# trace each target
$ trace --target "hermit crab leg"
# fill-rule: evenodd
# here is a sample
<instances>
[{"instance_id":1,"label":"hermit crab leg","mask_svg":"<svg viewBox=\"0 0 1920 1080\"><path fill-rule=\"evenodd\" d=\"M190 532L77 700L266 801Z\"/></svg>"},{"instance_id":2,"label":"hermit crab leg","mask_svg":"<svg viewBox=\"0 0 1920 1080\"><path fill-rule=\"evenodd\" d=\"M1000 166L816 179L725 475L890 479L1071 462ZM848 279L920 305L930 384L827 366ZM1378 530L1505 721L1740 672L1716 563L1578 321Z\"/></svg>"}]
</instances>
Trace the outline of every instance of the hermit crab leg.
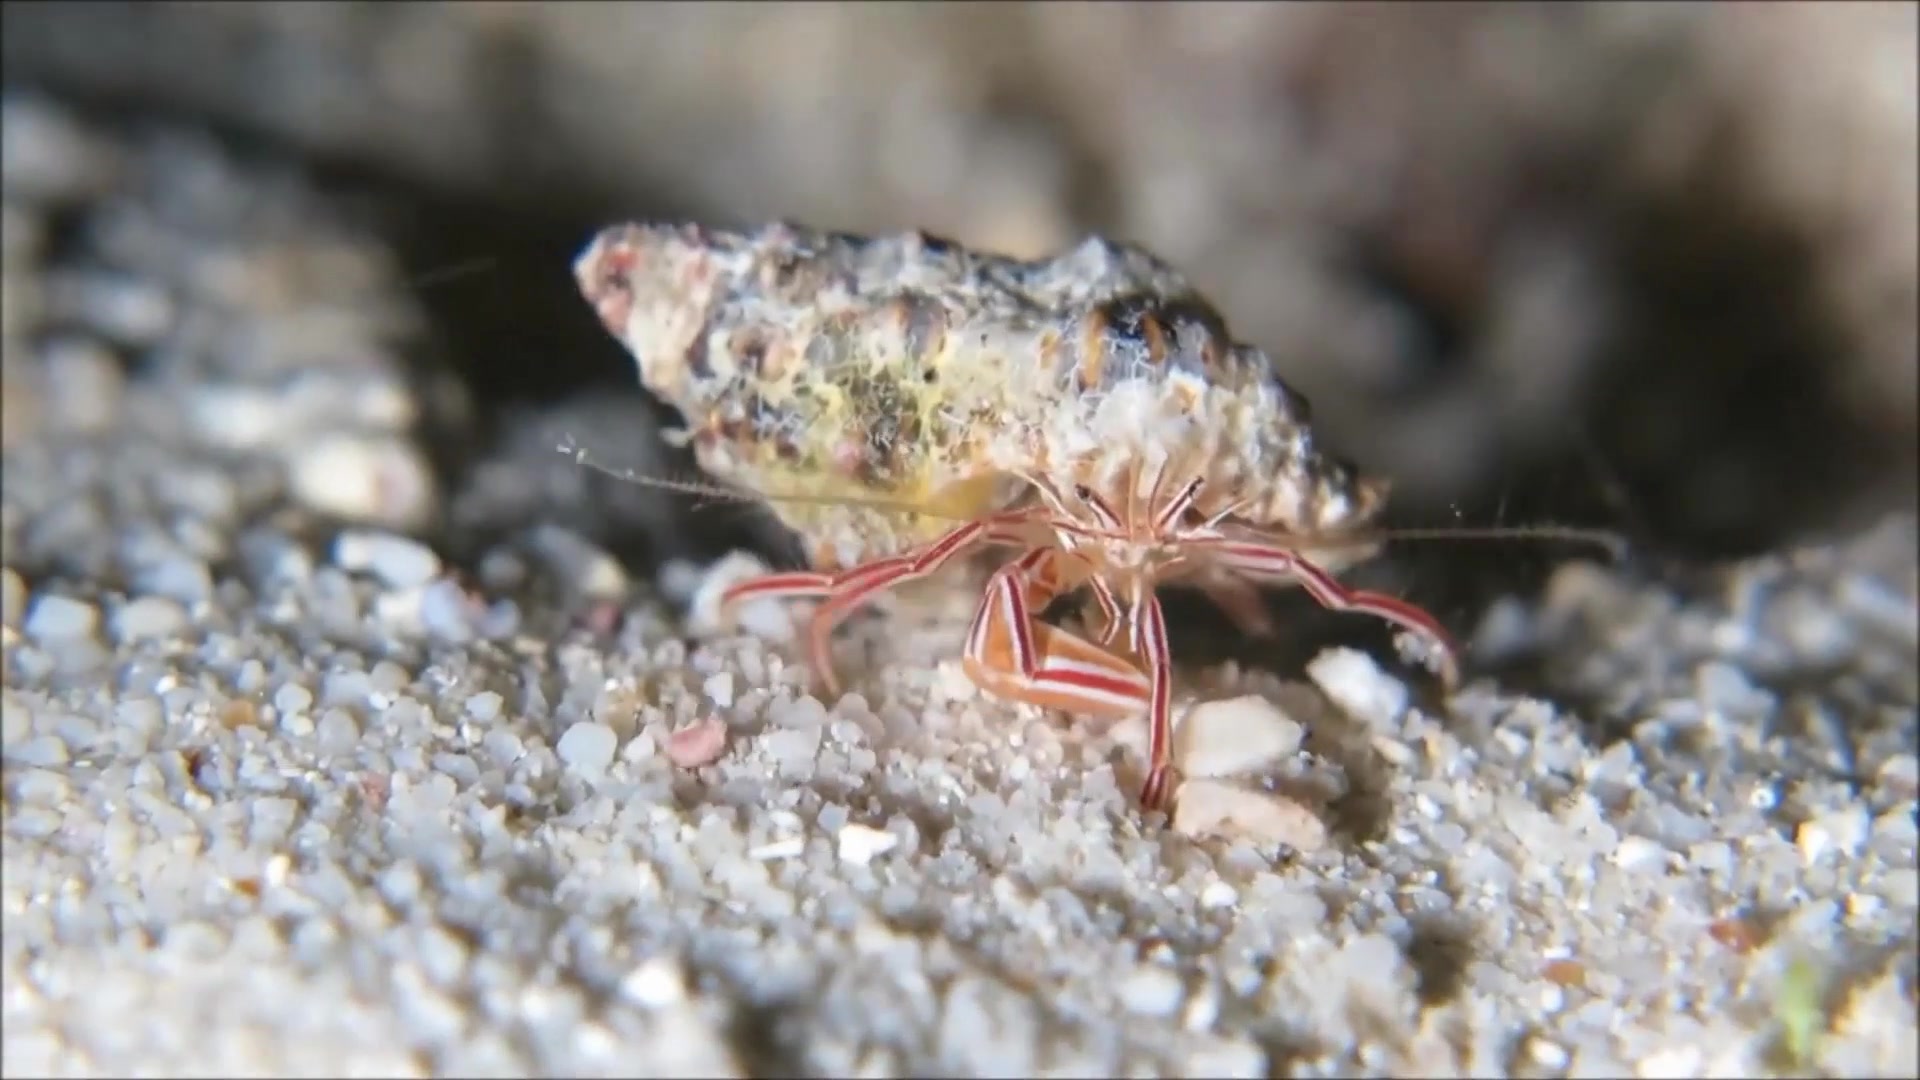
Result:
<instances>
[{"instance_id":1,"label":"hermit crab leg","mask_svg":"<svg viewBox=\"0 0 1920 1080\"><path fill-rule=\"evenodd\" d=\"M1430 639L1441 648L1445 663L1440 676L1448 686L1457 682L1457 648L1444 628L1428 613L1414 605L1384 594L1347 588L1323 570L1291 550L1262 544L1208 539L1189 540L1190 547L1219 565L1251 578L1299 583L1319 604L1331 610L1368 613Z\"/></svg>"},{"instance_id":2,"label":"hermit crab leg","mask_svg":"<svg viewBox=\"0 0 1920 1080\"><path fill-rule=\"evenodd\" d=\"M1008 530L1020 520L1020 515L1003 515L966 522L921 549L851 567L838 573L795 572L764 575L735 585L723 594L722 605L729 605L751 597L826 597L826 601L813 614L808 629L811 661L829 696L838 696L839 684L832 667L831 636L837 625L862 604L886 589L936 572L955 557L980 544L1020 542L1020 536Z\"/></svg>"},{"instance_id":3,"label":"hermit crab leg","mask_svg":"<svg viewBox=\"0 0 1920 1080\"><path fill-rule=\"evenodd\" d=\"M1149 733L1148 768L1141 795L1142 806L1150 810L1161 808L1169 795L1172 776L1171 749L1172 733L1171 710L1172 669L1171 652L1162 608L1152 587L1142 582L1135 592L1129 616L1133 648L1146 664L1149 680L1147 725Z\"/></svg>"},{"instance_id":4,"label":"hermit crab leg","mask_svg":"<svg viewBox=\"0 0 1920 1080\"><path fill-rule=\"evenodd\" d=\"M1174 528L1194 505L1203 485L1203 480L1196 478L1188 483L1175 498L1169 501L1156 515L1152 524L1152 532L1157 535L1166 533ZM1153 492L1157 497L1158 481Z\"/></svg>"},{"instance_id":5,"label":"hermit crab leg","mask_svg":"<svg viewBox=\"0 0 1920 1080\"><path fill-rule=\"evenodd\" d=\"M1150 680L1130 661L1062 629L1038 622L1034 614L1061 591L1061 551L1040 547L999 569L989 581L968 635L963 661L965 671L983 690L995 696L1065 712L1117 719L1137 715L1151 700Z\"/></svg>"},{"instance_id":6,"label":"hermit crab leg","mask_svg":"<svg viewBox=\"0 0 1920 1080\"><path fill-rule=\"evenodd\" d=\"M1134 627L1133 642L1148 664L1144 672L1127 659L1061 629L1036 622L1032 614L1061 588L1054 572L1060 552L1051 548L1034 550L994 574L970 632L963 664L969 675L990 694L1067 712L1122 719L1146 711L1149 732L1148 769L1141 800L1148 809L1162 808L1171 789L1171 663L1164 617L1151 588L1141 590L1125 623Z\"/></svg>"},{"instance_id":7,"label":"hermit crab leg","mask_svg":"<svg viewBox=\"0 0 1920 1080\"><path fill-rule=\"evenodd\" d=\"M1110 647L1117 638L1125 624L1119 603L1104 580L1095 577L1087 583L1101 614L1102 628L1096 642L1103 647Z\"/></svg>"}]
</instances>

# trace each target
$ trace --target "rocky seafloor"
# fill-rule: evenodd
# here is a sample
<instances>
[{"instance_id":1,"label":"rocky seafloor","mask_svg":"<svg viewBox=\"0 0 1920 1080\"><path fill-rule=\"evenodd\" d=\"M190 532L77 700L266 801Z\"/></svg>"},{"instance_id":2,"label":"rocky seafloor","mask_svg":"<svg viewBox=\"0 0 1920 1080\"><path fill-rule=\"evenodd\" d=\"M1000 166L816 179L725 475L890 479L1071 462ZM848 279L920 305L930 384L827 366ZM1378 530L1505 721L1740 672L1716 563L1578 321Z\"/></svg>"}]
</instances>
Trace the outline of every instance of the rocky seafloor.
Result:
<instances>
[{"instance_id":1,"label":"rocky seafloor","mask_svg":"<svg viewBox=\"0 0 1920 1080\"><path fill-rule=\"evenodd\" d=\"M1917 1055L1916 524L1898 516L1843 542L1762 556L1678 587L1622 567L1572 561L1536 596L1497 602L1473 630L1466 685L1443 699L1389 656L1341 646L1280 674L1228 665L1183 671L1182 698L1224 703L1182 729L1189 785L1172 823L1136 810L1137 729L1073 725L981 697L959 671L953 626L862 622L842 647L851 693L820 702L770 610L734 630L700 624L703 571L682 561L640 580L590 534L528 512L566 494L563 458L478 471L449 491L418 431L437 405L403 355L417 318L391 253L302 181L175 132L109 142L40 101L7 98L4 215L4 867L1 1014L6 1074L1010 1075L1906 1075ZM1498 659L1523 650L1531 679L1502 677Z\"/></svg>"}]
</instances>

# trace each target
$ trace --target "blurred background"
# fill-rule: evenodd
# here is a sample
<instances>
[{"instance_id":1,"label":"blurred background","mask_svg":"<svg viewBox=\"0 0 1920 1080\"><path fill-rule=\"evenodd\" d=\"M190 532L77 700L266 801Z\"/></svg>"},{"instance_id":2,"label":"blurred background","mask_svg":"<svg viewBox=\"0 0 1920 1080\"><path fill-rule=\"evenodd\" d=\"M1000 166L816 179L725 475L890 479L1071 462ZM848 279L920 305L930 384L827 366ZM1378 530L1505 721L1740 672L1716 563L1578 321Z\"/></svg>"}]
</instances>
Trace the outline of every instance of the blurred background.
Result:
<instances>
[{"instance_id":1,"label":"blurred background","mask_svg":"<svg viewBox=\"0 0 1920 1080\"><path fill-rule=\"evenodd\" d=\"M1142 244L1180 265L1313 402L1327 442L1396 480L1400 521L1604 522L1673 557L1711 559L1822 539L1914 502L1916 463L1916 6L1909 4L1115 4L7 3L1 40L6 85L116 123L163 119L294 160L328 182L374 192L426 321L427 355L455 408L424 410L442 477L457 491L490 459L548 460L554 423L647 458L659 410L638 397L631 365L573 291L569 260L600 226L629 218L744 225L777 218L857 232L919 227L976 246L1037 257L1095 231ZM616 530L625 499L656 554L683 546L652 494L604 489L591 508ZM7 132L9 155L30 151L32 132ZM479 522L473 496L448 504Z\"/></svg>"}]
</instances>

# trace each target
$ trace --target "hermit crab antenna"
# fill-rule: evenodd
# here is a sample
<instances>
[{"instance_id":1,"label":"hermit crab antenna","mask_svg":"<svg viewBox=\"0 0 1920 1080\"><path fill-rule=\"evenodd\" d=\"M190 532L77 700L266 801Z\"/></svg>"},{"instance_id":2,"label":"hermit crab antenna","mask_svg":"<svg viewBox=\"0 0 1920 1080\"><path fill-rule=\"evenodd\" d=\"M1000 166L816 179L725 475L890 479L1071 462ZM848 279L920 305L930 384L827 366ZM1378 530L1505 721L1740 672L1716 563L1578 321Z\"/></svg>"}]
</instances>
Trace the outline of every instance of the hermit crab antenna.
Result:
<instances>
[{"instance_id":1,"label":"hermit crab antenna","mask_svg":"<svg viewBox=\"0 0 1920 1080\"><path fill-rule=\"evenodd\" d=\"M1598 528L1537 524L1476 527L1388 528L1375 531L1374 538L1386 540L1443 540L1454 539L1477 540L1522 539L1588 544L1603 549L1613 561L1625 560L1630 544L1620 533Z\"/></svg>"},{"instance_id":2,"label":"hermit crab antenna","mask_svg":"<svg viewBox=\"0 0 1920 1080\"><path fill-rule=\"evenodd\" d=\"M1629 553L1629 543L1620 533L1598 528L1538 524L1534 525L1404 527L1367 528L1323 536L1271 534L1257 528L1231 529L1231 533L1258 537L1265 542L1300 551L1324 550L1402 540L1526 540L1587 544L1604 550L1613 561L1623 561Z\"/></svg>"},{"instance_id":3,"label":"hermit crab antenna","mask_svg":"<svg viewBox=\"0 0 1920 1080\"><path fill-rule=\"evenodd\" d=\"M572 458L576 464L610 477L638 485L685 494L736 502L753 501L753 497L739 492L731 491L712 485L642 474L631 468L614 466L596 458L570 434L563 437L556 448L558 452Z\"/></svg>"},{"instance_id":4,"label":"hermit crab antenna","mask_svg":"<svg viewBox=\"0 0 1920 1080\"><path fill-rule=\"evenodd\" d=\"M569 435L562 438L556 449L579 465L616 479L642 486L726 502L749 503L755 502L830 505L857 505L883 513L913 514L941 520L963 521L967 518L931 507L899 501L849 495L826 495L767 491L741 492L705 483L647 475L630 468L613 466L596 458Z\"/></svg>"}]
</instances>

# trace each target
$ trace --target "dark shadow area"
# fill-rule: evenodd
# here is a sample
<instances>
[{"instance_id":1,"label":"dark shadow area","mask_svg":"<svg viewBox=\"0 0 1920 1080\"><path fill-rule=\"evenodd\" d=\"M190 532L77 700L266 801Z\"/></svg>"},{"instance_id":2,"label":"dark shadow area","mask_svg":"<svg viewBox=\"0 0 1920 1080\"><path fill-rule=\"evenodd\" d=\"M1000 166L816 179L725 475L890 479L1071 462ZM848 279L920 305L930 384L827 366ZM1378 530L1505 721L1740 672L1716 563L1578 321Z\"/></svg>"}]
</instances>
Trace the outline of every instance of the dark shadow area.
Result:
<instances>
[{"instance_id":1,"label":"dark shadow area","mask_svg":"<svg viewBox=\"0 0 1920 1080\"><path fill-rule=\"evenodd\" d=\"M756 1004L743 994L732 1011L724 1033L725 1041L744 1067L747 1075L764 1080L807 1080L827 1075L807 1065L804 1053L807 1039L793 1028L804 1020L800 1004Z\"/></svg>"},{"instance_id":2,"label":"dark shadow area","mask_svg":"<svg viewBox=\"0 0 1920 1080\"><path fill-rule=\"evenodd\" d=\"M1902 498L1911 502L1914 450L1858 423L1842 401L1833 369L1852 348L1823 302L1812 249L1744 198L1736 177L1711 173L1668 200L1619 200L1601 211L1628 309L1612 337L1585 419L1596 452L1616 474L1650 546L1680 555L1710 559L1753 555L1792 541L1833 535L1860 525Z\"/></svg>"},{"instance_id":3,"label":"dark shadow area","mask_svg":"<svg viewBox=\"0 0 1920 1080\"><path fill-rule=\"evenodd\" d=\"M639 386L633 358L604 328L577 289L571 270L574 258L609 217L547 215L408 192L391 213L394 240L433 328L430 346L462 383L474 411L469 425L431 441L446 490L461 490L475 466L489 460L509 460L534 474L555 467L579 469L558 450L562 440L573 439L606 466L679 481L700 477L690 455L662 444L658 432L679 425L678 414ZM703 558L736 547L757 547L763 523L737 505L697 508L694 499L595 472L580 477L590 493L582 503L554 499L544 507L557 521L601 543L637 573L649 573L660 561L677 556ZM478 551L497 536L450 537L456 548ZM466 265L480 268L434 280L448 268Z\"/></svg>"},{"instance_id":4,"label":"dark shadow area","mask_svg":"<svg viewBox=\"0 0 1920 1080\"><path fill-rule=\"evenodd\" d=\"M1402 951L1416 975L1415 993L1424 1008L1440 1006L1458 997L1465 988L1467 967L1474 957L1474 937L1472 927L1456 915L1435 915L1412 919L1412 932Z\"/></svg>"}]
</instances>

